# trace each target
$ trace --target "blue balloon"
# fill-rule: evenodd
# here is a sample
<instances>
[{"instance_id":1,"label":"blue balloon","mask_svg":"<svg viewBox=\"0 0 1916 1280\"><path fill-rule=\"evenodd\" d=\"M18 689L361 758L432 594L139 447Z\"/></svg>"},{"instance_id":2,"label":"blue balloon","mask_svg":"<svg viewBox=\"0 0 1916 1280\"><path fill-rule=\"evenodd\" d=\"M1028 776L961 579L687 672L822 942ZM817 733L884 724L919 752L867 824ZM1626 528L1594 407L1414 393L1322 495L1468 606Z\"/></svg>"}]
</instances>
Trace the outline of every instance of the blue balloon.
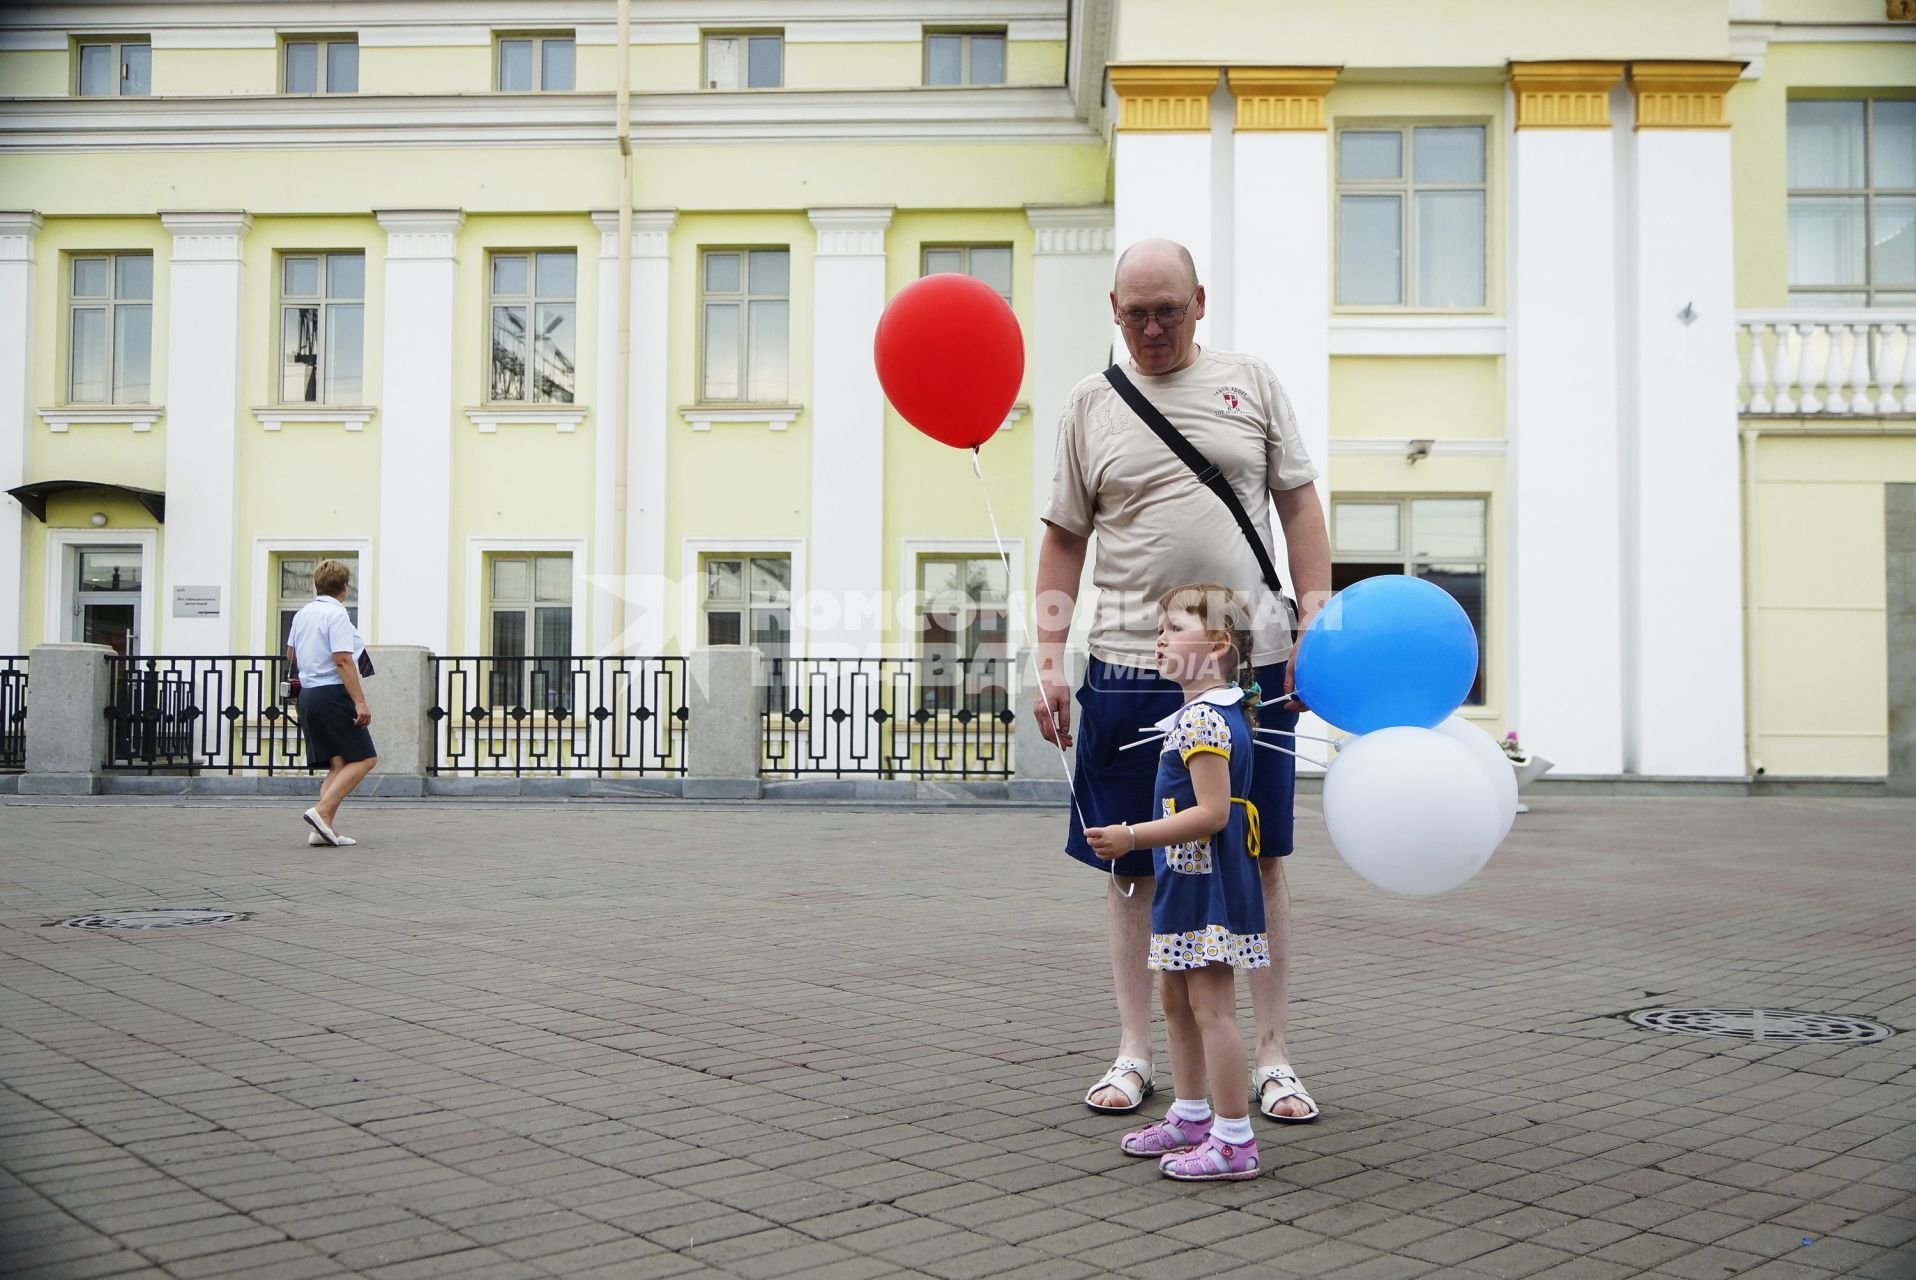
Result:
<instances>
[{"instance_id":1,"label":"blue balloon","mask_svg":"<svg viewBox=\"0 0 1916 1280\"><path fill-rule=\"evenodd\" d=\"M1459 708L1477 678L1478 642L1467 614L1451 595L1428 581L1399 574L1367 578L1336 594L1314 618L1302 638L1296 658L1296 690L1313 711L1334 726L1357 735L1396 725L1435 728Z\"/></svg>"}]
</instances>

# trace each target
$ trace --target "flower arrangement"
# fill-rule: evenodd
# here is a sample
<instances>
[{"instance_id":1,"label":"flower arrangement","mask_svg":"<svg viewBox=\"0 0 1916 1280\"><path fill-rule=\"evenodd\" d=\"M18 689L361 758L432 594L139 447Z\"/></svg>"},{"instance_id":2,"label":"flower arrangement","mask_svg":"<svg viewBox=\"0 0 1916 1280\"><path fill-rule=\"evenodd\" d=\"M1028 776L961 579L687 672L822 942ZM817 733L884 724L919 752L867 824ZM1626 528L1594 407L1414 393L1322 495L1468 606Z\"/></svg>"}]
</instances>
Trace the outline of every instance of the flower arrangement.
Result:
<instances>
[{"instance_id":1,"label":"flower arrangement","mask_svg":"<svg viewBox=\"0 0 1916 1280\"><path fill-rule=\"evenodd\" d=\"M1527 760L1527 754L1523 749L1520 744L1517 732L1513 730L1507 733L1501 745L1505 755L1514 761L1521 762Z\"/></svg>"}]
</instances>

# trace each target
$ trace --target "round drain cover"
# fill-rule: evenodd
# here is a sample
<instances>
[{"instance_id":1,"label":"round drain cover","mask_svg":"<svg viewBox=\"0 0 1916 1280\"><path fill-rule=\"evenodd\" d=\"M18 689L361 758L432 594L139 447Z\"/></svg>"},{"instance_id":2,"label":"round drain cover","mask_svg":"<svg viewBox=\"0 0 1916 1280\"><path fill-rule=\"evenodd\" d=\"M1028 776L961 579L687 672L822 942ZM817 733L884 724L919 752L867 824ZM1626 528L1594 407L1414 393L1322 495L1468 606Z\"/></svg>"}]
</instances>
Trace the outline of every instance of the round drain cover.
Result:
<instances>
[{"instance_id":1,"label":"round drain cover","mask_svg":"<svg viewBox=\"0 0 1916 1280\"><path fill-rule=\"evenodd\" d=\"M1634 1011L1626 1016L1635 1025L1656 1031L1740 1039L1749 1041L1836 1044L1872 1043L1895 1035L1894 1028L1862 1018L1836 1014L1745 1008L1659 1008Z\"/></svg>"},{"instance_id":2,"label":"round drain cover","mask_svg":"<svg viewBox=\"0 0 1916 1280\"><path fill-rule=\"evenodd\" d=\"M108 911L73 917L53 922L58 927L99 930L154 930L229 923L252 918L252 913L205 908L134 908Z\"/></svg>"}]
</instances>

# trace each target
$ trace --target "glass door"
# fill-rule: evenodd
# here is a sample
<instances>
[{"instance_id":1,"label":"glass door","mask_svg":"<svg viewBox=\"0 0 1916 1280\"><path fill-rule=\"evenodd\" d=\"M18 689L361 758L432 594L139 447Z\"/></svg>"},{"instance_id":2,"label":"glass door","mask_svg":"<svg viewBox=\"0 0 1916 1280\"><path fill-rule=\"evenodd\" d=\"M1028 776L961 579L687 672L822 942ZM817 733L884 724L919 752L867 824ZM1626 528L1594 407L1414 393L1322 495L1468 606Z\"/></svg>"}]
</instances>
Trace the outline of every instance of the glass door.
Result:
<instances>
[{"instance_id":1,"label":"glass door","mask_svg":"<svg viewBox=\"0 0 1916 1280\"><path fill-rule=\"evenodd\" d=\"M142 583L142 567L140 547L89 547L79 550L74 599L74 640L107 646L124 657L139 653L139 623Z\"/></svg>"}]
</instances>

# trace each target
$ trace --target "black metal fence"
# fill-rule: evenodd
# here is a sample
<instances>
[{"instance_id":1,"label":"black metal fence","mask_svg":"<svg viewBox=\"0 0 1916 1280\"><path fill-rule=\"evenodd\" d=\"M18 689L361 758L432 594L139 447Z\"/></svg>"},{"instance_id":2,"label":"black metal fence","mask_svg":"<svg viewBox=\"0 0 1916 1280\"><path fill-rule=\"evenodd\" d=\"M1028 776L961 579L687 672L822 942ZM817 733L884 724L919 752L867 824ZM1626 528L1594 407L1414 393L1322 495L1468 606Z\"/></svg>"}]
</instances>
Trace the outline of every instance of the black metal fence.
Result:
<instances>
[{"instance_id":1,"label":"black metal fence","mask_svg":"<svg viewBox=\"0 0 1916 1280\"><path fill-rule=\"evenodd\" d=\"M435 726L431 772L437 775L684 775L687 769L684 731L689 720L685 657L556 655L532 658L433 657L434 702L429 712Z\"/></svg>"},{"instance_id":2,"label":"black metal fence","mask_svg":"<svg viewBox=\"0 0 1916 1280\"><path fill-rule=\"evenodd\" d=\"M25 767L25 740L28 686L28 657L19 655L0 655L0 773L22 772Z\"/></svg>"},{"instance_id":3,"label":"black metal fence","mask_svg":"<svg viewBox=\"0 0 1916 1280\"><path fill-rule=\"evenodd\" d=\"M888 657L884 658L802 658L771 661L764 697L762 775L986 780L1010 778L1012 770L1014 664L1007 658Z\"/></svg>"},{"instance_id":4,"label":"black metal fence","mask_svg":"<svg viewBox=\"0 0 1916 1280\"><path fill-rule=\"evenodd\" d=\"M191 657L109 657L110 691L105 713L110 725L105 769L154 773L298 774L311 772L294 707L280 698L284 661L274 656L230 655Z\"/></svg>"}]
</instances>

